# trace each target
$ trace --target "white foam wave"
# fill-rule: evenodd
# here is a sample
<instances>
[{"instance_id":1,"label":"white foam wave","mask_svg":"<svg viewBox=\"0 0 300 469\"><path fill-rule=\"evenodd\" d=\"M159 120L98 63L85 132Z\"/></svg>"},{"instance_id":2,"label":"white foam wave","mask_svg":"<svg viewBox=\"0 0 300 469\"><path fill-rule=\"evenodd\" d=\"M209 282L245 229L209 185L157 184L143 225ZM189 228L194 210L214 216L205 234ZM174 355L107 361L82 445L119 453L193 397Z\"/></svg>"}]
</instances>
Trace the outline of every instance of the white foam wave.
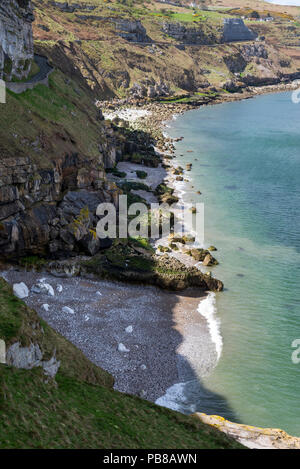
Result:
<instances>
[{"instance_id":1,"label":"white foam wave","mask_svg":"<svg viewBox=\"0 0 300 469\"><path fill-rule=\"evenodd\" d=\"M223 344L223 340L220 331L220 324L221 324L220 320L217 316L216 299L216 294L210 291L206 298L200 302L198 307L198 311L207 321L210 334L212 340L215 345L218 359L220 358L222 352Z\"/></svg>"},{"instance_id":2,"label":"white foam wave","mask_svg":"<svg viewBox=\"0 0 300 469\"><path fill-rule=\"evenodd\" d=\"M195 404L190 403L186 395L185 389L189 387L189 382L185 382L183 383L177 383L172 386L166 390L166 393L155 401L156 404L170 409L184 413L193 413L197 410Z\"/></svg>"}]
</instances>

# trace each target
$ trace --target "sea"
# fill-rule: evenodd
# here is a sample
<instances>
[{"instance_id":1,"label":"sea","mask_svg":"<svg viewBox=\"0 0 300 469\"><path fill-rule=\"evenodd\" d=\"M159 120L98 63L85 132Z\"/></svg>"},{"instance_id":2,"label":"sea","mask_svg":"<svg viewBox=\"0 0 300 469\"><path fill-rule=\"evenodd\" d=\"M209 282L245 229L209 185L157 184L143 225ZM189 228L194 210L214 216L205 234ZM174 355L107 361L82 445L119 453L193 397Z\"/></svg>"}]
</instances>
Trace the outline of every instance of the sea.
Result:
<instances>
[{"instance_id":1,"label":"sea","mask_svg":"<svg viewBox=\"0 0 300 469\"><path fill-rule=\"evenodd\" d=\"M300 104L293 104L290 91L259 96L251 99L202 107L179 116L168 123L166 130L171 137L185 137L176 144L176 162L182 166L192 162L192 169L188 174L190 181L184 185L183 198L188 203L205 203L205 246L214 245L218 248L214 254L221 264L211 269L213 275L224 282L224 292L209 295L199 306L199 311L207 320L218 358L216 366L208 376L198 376L198 382L178 383L173 390L176 396L176 409L180 411L180 406L202 412L221 415L235 421L255 426L280 428L295 436L300 436L300 192Z\"/></svg>"}]
</instances>

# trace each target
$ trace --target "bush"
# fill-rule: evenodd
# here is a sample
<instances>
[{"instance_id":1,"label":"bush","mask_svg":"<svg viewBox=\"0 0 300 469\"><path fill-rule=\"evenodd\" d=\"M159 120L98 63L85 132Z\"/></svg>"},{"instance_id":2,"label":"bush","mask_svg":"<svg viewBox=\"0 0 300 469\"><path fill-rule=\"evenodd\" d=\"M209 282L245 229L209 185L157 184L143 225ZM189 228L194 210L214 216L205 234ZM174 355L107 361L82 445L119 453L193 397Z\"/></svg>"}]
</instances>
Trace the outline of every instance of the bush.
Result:
<instances>
[{"instance_id":1,"label":"bush","mask_svg":"<svg viewBox=\"0 0 300 469\"><path fill-rule=\"evenodd\" d=\"M148 175L147 172L139 170L137 170L136 173L137 177L141 179L143 179L147 178Z\"/></svg>"}]
</instances>

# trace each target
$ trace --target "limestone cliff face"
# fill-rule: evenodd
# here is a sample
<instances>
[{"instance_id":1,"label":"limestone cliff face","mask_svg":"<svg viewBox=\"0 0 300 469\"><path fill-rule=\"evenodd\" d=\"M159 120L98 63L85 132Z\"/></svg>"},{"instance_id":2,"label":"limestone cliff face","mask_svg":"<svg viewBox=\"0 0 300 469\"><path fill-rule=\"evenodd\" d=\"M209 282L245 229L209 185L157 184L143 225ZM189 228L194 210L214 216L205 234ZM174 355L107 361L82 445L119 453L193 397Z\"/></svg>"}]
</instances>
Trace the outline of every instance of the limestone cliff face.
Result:
<instances>
[{"instance_id":1,"label":"limestone cliff face","mask_svg":"<svg viewBox=\"0 0 300 469\"><path fill-rule=\"evenodd\" d=\"M80 251L89 254L94 254L101 246L101 242L93 237L92 230L95 226L97 221L95 215L97 206L102 202L116 202L114 195L117 190L112 183L106 182L104 169L102 164L97 165L95 161L84 160L75 155L67 155L56 162L55 166L47 170L39 168L29 157L5 158L0 163L0 258L15 258L28 254L46 254L53 257L68 256ZM115 145L111 144L106 153L116 152Z\"/></svg>"},{"instance_id":2,"label":"limestone cliff face","mask_svg":"<svg viewBox=\"0 0 300 469\"><path fill-rule=\"evenodd\" d=\"M0 4L0 78L9 81L13 78L21 79L27 76L30 70L33 53L32 23L34 19L30 0L2 0Z\"/></svg>"},{"instance_id":3,"label":"limestone cliff face","mask_svg":"<svg viewBox=\"0 0 300 469\"><path fill-rule=\"evenodd\" d=\"M146 30L142 24L139 20L128 20L120 18L116 20L112 19L110 20L115 23L117 35L125 39L130 42L152 42L150 37L147 36Z\"/></svg>"},{"instance_id":4,"label":"limestone cliff face","mask_svg":"<svg viewBox=\"0 0 300 469\"><path fill-rule=\"evenodd\" d=\"M263 428L247 425L235 423L227 420L222 417L215 415L207 415L203 413L196 413L195 415L204 423L212 426L230 436L245 446L251 449L300 449L300 438L291 436L281 429L267 428Z\"/></svg>"},{"instance_id":5,"label":"limestone cliff face","mask_svg":"<svg viewBox=\"0 0 300 469\"><path fill-rule=\"evenodd\" d=\"M176 23L164 22L162 30L165 34L173 38L177 41L183 44L201 45L212 44L218 42L218 38L212 33L204 32L201 26L193 27L187 27L180 23Z\"/></svg>"},{"instance_id":6,"label":"limestone cliff face","mask_svg":"<svg viewBox=\"0 0 300 469\"><path fill-rule=\"evenodd\" d=\"M223 34L223 42L227 42L242 41L252 40L256 39L257 35L254 31L250 30L244 23L242 19L238 18L228 18L224 19Z\"/></svg>"}]
</instances>

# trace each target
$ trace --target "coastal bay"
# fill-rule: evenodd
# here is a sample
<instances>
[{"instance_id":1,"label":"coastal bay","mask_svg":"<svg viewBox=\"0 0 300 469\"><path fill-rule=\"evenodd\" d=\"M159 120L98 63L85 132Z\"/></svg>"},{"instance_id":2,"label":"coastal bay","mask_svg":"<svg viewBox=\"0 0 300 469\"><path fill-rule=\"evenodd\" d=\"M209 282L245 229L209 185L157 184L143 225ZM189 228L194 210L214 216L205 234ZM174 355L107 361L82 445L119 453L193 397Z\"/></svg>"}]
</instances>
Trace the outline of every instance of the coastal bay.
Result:
<instances>
[{"instance_id":1,"label":"coastal bay","mask_svg":"<svg viewBox=\"0 0 300 469\"><path fill-rule=\"evenodd\" d=\"M215 274L225 282L225 292L217 295L217 308L224 345L221 357L215 370L204 382L210 390L223 393L227 401L235 411L237 420L254 425L280 427L293 434L299 435L299 420L297 398L299 391L299 367L291 361L292 343L299 335L297 316L299 301L299 192L298 188L299 166L298 146L299 142L299 106L292 103L290 93L265 95L254 99L204 108L186 113L170 123L167 132L171 137L184 136L184 140L176 143L176 161L183 166L192 161L191 182L186 184L184 197L186 201L202 200L205 204L205 228L207 244L213 241L218 248L219 265L215 267ZM226 409L221 409L220 414L226 417ZM199 188L203 195L195 195ZM286 117L283 125L282 115Z\"/></svg>"}]
</instances>

